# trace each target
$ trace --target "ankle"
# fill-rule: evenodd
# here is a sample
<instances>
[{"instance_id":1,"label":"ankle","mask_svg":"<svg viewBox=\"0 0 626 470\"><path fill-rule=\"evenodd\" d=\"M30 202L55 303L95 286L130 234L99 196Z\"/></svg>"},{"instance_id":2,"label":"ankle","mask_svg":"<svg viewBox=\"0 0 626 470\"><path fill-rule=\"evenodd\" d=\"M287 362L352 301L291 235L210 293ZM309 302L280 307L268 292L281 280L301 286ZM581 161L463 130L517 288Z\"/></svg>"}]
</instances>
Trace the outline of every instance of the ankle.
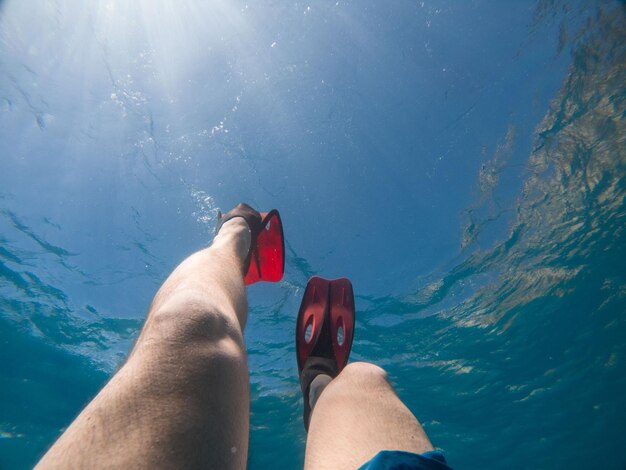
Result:
<instances>
[{"instance_id":1,"label":"ankle","mask_svg":"<svg viewBox=\"0 0 626 470\"><path fill-rule=\"evenodd\" d=\"M309 392L309 405L312 411L314 407L321 394L327 385L332 381L332 377L325 374L318 374L313 380L310 385Z\"/></svg>"},{"instance_id":2,"label":"ankle","mask_svg":"<svg viewBox=\"0 0 626 470\"><path fill-rule=\"evenodd\" d=\"M214 240L213 245L224 245L231 249L242 262L247 258L251 245L251 233L248 225L244 218L240 217L235 217L225 223L220 229Z\"/></svg>"}]
</instances>

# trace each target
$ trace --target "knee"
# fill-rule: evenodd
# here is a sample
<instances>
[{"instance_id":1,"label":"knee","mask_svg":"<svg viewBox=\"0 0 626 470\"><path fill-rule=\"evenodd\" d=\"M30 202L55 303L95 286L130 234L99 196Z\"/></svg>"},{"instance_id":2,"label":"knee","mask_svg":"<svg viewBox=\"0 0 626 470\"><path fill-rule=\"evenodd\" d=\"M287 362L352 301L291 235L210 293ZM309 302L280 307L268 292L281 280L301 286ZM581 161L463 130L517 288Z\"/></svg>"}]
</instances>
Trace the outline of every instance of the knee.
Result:
<instances>
[{"instance_id":1,"label":"knee","mask_svg":"<svg viewBox=\"0 0 626 470\"><path fill-rule=\"evenodd\" d=\"M175 308L168 307L152 312L129 358L135 357L140 361L149 361L158 358L159 364L159 373L165 377L164 382L174 390L179 390L183 385L188 386L216 379L223 380L228 377L240 375L246 366L246 353L242 333L234 322L217 310L175 306Z\"/></svg>"},{"instance_id":2,"label":"knee","mask_svg":"<svg viewBox=\"0 0 626 470\"><path fill-rule=\"evenodd\" d=\"M389 386L388 377L386 371L382 368L374 364L366 362L353 362L346 366L337 378L338 379L356 384L375 386Z\"/></svg>"},{"instance_id":3,"label":"knee","mask_svg":"<svg viewBox=\"0 0 626 470\"><path fill-rule=\"evenodd\" d=\"M199 343L209 343L214 344L231 342L242 348L243 344L243 336L239 325L233 314L229 315L212 305L207 305L200 302L194 302L192 298L175 302L171 302L150 314L146 322L142 335L161 341L186 345L193 345Z\"/></svg>"}]
</instances>

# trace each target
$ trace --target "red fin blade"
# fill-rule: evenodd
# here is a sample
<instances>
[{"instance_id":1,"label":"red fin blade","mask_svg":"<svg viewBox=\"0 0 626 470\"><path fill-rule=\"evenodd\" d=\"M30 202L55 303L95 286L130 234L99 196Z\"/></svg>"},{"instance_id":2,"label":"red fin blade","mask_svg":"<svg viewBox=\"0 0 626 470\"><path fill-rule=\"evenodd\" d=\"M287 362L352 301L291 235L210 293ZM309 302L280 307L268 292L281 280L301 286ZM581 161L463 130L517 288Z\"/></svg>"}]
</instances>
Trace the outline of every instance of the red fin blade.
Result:
<instances>
[{"instance_id":1,"label":"red fin blade","mask_svg":"<svg viewBox=\"0 0 626 470\"><path fill-rule=\"evenodd\" d=\"M257 238L256 247L251 248L253 249L249 268L244 279L246 285L261 281L278 282L283 278L285 258L284 237L282 223L280 216L277 210L273 209L268 213L261 213L263 228Z\"/></svg>"},{"instance_id":2,"label":"red fin blade","mask_svg":"<svg viewBox=\"0 0 626 470\"><path fill-rule=\"evenodd\" d=\"M299 311L296 328L296 350L299 370L302 370L304 363L311 353L321 332L328 298L329 281L319 277L312 277L308 282ZM306 330L311 324L311 334L308 342L306 339Z\"/></svg>"},{"instance_id":3,"label":"red fin blade","mask_svg":"<svg viewBox=\"0 0 626 470\"><path fill-rule=\"evenodd\" d=\"M333 350L340 372L348 362L354 334L355 318L355 309L353 289L350 279L344 278L340 278L330 282L330 316ZM340 345L338 339L338 335L340 328L343 333L343 340Z\"/></svg>"}]
</instances>

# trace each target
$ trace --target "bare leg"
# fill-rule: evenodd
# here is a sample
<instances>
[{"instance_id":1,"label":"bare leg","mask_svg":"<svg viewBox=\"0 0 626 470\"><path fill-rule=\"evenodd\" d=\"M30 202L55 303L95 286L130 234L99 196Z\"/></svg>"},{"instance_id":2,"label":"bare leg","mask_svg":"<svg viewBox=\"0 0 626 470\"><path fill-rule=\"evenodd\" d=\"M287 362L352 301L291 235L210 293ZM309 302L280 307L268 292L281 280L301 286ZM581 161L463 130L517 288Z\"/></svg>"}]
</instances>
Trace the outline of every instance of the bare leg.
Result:
<instances>
[{"instance_id":1,"label":"bare leg","mask_svg":"<svg viewBox=\"0 0 626 470\"><path fill-rule=\"evenodd\" d=\"M38 464L38 468L200 468L245 468L247 459L249 416L249 381L243 333L247 315L247 303L241 267L250 246L250 233L243 218L235 218L223 225L212 246L189 257L168 278L155 297L141 333L126 363L69 427Z\"/></svg>"},{"instance_id":2,"label":"bare leg","mask_svg":"<svg viewBox=\"0 0 626 470\"><path fill-rule=\"evenodd\" d=\"M311 418L307 441L305 460L305 469L355 469L372 458L381 450L401 450L418 453L434 450L431 443L418 421L397 396L388 381L384 370L372 364L361 362L349 364L340 374L325 387L317 399Z\"/></svg>"}]
</instances>

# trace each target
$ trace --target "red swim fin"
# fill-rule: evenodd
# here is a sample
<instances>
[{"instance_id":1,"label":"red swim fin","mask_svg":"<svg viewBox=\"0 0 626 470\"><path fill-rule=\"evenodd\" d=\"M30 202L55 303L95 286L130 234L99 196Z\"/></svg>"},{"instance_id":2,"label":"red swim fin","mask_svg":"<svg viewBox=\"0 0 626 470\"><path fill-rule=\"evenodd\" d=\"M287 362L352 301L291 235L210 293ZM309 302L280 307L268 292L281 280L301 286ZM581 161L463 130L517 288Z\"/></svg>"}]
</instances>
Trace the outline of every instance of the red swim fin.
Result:
<instances>
[{"instance_id":1,"label":"red swim fin","mask_svg":"<svg viewBox=\"0 0 626 470\"><path fill-rule=\"evenodd\" d=\"M261 213L263 228L257 237L256 246L252 250L249 267L244 279L246 285L261 281L278 282L283 278L285 258L284 239L282 224L278 211L274 209L267 213Z\"/></svg>"},{"instance_id":2,"label":"red swim fin","mask_svg":"<svg viewBox=\"0 0 626 470\"><path fill-rule=\"evenodd\" d=\"M355 317L354 296L351 282L345 278L329 280L315 276L308 281L301 304L296 325L296 352L300 382L304 400L304 425L307 431L311 412L308 398L310 384L317 375L324 374L333 378L337 376L346 365L350 354L354 333Z\"/></svg>"}]
</instances>

